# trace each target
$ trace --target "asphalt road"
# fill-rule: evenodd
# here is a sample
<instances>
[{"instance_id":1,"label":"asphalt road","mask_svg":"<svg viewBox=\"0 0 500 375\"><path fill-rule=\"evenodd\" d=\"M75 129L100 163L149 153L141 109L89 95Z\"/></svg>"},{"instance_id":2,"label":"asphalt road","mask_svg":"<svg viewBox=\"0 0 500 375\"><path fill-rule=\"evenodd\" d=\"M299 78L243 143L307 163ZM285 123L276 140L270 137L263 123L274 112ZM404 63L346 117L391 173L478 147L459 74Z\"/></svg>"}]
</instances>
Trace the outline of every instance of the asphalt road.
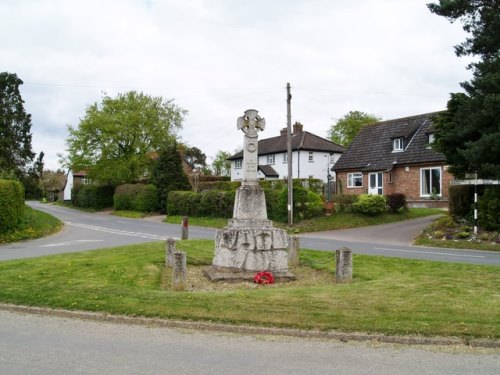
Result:
<instances>
[{"instance_id":1,"label":"asphalt road","mask_svg":"<svg viewBox=\"0 0 500 375\"><path fill-rule=\"evenodd\" d=\"M165 240L169 237L179 238L181 234L181 226L163 223L157 220L143 220L122 218L103 213L87 213L63 207L35 202L27 202L34 208L50 213L64 222L64 229L55 235L32 241L10 244L0 246L0 260L27 258L60 253L75 252L152 241ZM479 264L500 265L500 252L418 247L410 245L412 240L434 217L430 217L390 224L351 229L301 234L301 247L329 251L345 246L351 248L354 253L440 261ZM189 238L198 238L215 239L215 229L189 226Z\"/></svg>"},{"instance_id":2,"label":"asphalt road","mask_svg":"<svg viewBox=\"0 0 500 375\"><path fill-rule=\"evenodd\" d=\"M497 374L500 367L500 354L498 350L470 349L463 347L413 347L398 345L384 345L372 343L343 342L286 337L241 335L119 324L16 313L0 310L0 374L36 374L178 374L242 374L302 375L307 374L387 374L440 374Z\"/></svg>"}]
</instances>

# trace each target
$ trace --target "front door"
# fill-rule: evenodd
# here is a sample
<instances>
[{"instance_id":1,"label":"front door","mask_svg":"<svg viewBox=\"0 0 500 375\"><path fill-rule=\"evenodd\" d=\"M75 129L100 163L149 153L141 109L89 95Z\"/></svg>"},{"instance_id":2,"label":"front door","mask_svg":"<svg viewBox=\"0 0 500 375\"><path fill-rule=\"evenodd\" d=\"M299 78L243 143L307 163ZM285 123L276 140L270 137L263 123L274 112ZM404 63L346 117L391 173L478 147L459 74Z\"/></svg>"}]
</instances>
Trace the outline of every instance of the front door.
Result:
<instances>
[{"instance_id":1,"label":"front door","mask_svg":"<svg viewBox=\"0 0 500 375\"><path fill-rule=\"evenodd\" d=\"M383 193L383 174L382 172L378 172L376 173L370 173L369 176L369 186L368 193L371 194L378 195L382 195Z\"/></svg>"}]
</instances>

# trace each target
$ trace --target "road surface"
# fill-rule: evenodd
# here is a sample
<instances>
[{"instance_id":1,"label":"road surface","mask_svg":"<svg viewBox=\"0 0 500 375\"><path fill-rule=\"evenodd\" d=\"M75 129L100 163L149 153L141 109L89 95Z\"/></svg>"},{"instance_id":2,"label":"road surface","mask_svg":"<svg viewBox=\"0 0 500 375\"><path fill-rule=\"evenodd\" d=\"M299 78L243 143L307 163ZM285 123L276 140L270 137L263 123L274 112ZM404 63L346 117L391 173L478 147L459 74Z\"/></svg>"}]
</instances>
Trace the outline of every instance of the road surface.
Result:
<instances>
[{"instance_id":1,"label":"road surface","mask_svg":"<svg viewBox=\"0 0 500 375\"><path fill-rule=\"evenodd\" d=\"M0 374L36 374L64 375L71 374L199 374L277 375L332 374L356 375L371 374L430 374L446 375L451 374L497 374L500 367L500 351L489 349L470 349L463 347L415 347L369 343L342 342L284 337L241 335L119 324L0 311Z\"/></svg>"}]
</instances>

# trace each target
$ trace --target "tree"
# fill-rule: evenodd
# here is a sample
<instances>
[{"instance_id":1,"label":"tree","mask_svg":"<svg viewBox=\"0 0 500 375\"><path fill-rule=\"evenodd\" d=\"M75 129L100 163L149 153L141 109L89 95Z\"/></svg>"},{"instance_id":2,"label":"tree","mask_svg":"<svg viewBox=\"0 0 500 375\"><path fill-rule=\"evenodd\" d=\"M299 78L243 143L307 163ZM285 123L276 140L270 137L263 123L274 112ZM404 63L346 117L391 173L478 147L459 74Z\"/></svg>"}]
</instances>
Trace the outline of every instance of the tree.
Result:
<instances>
[{"instance_id":1,"label":"tree","mask_svg":"<svg viewBox=\"0 0 500 375\"><path fill-rule=\"evenodd\" d=\"M182 160L176 142L174 142L161 152L157 160L153 170L151 181L158 189L158 201L161 211L164 212L167 206L167 199L170 191L179 190L191 190L191 186L182 166Z\"/></svg>"},{"instance_id":2,"label":"tree","mask_svg":"<svg viewBox=\"0 0 500 375\"><path fill-rule=\"evenodd\" d=\"M68 150L67 165L74 170L86 170L90 178L105 183L117 184L136 181L149 173L153 163L153 155L163 150L176 139L176 133L181 129L184 116L187 112L174 104L172 100L165 100L160 97L154 97L133 91L123 94L119 94L115 99L105 95L100 103L95 103L89 106L77 129L68 126L69 134L67 141Z\"/></svg>"},{"instance_id":3,"label":"tree","mask_svg":"<svg viewBox=\"0 0 500 375\"><path fill-rule=\"evenodd\" d=\"M194 169L202 169L206 168L206 156L201 150L196 147L194 147L184 146L182 149L183 155L187 163Z\"/></svg>"},{"instance_id":4,"label":"tree","mask_svg":"<svg viewBox=\"0 0 500 375\"><path fill-rule=\"evenodd\" d=\"M341 145L345 147L349 146L354 138L362 127L369 124L375 123L381 120L381 119L374 115L355 110L356 111L351 111L343 117L337 120L336 123L331 126L328 132L328 138L333 142Z\"/></svg>"},{"instance_id":5,"label":"tree","mask_svg":"<svg viewBox=\"0 0 500 375\"><path fill-rule=\"evenodd\" d=\"M466 93L453 93L447 105L447 111L443 112L435 121L436 131L436 138L435 147L445 155L447 161L450 165L450 170L455 176L462 177L466 173L476 172L482 178L500 179L500 11L500 0L442 0L438 3L428 4L429 9L434 13L445 17L452 22L458 20L462 21L464 30L471 35L462 43L454 47L457 56L473 55L479 58L467 67L473 71L473 78L468 82L460 83Z\"/></svg>"},{"instance_id":6,"label":"tree","mask_svg":"<svg viewBox=\"0 0 500 375\"><path fill-rule=\"evenodd\" d=\"M11 173L19 177L23 174L25 166L32 161L35 155L32 151L31 144L32 137L31 130L31 115L25 112L24 103L19 90L19 86L23 84L22 80L18 78L16 74L4 72L0 74L0 170L4 172L11 171Z\"/></svg>"},{"instance_id":7,"label":"tree","mask_svg":"<svg viewBox=\"0 0 500 375\"><path fill-rule=\"evenodd\" d=\"M216 155L212 163L212 167L214 175L219 176L229 176L230 174L231 167L231 163L228 159L231 155L227 152L220 150L219 150Z\"/></svg>"}]
</instances>

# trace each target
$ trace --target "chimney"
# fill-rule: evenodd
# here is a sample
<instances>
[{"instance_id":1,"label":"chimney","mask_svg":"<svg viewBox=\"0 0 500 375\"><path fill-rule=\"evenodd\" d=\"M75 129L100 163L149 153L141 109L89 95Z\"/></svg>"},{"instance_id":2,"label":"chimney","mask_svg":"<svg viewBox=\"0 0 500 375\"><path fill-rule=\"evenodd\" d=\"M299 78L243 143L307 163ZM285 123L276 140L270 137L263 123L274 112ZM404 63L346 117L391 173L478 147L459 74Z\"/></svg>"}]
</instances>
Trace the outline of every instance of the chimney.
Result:
<instances>
[{"instance_id":1,"label":"chimney","mask_svg":"<svg viewBox=\"0 0 500 375\"><path fill-rule=\"evenodd\" d=\"M299 133L303 132L303 125L301 123L297 122L293 125L293 134Z\"/></svg>"},{"instance_id":2,"label":"chimney","mask_svg":"<svg viewBox=\"0 0 500 375\"><path fill-rule=\"evenodd\" d=\"M287 136L287 128L283 128L282 130L281 128L280 135L281 136Z\"/></svg>"}]
</instances>

